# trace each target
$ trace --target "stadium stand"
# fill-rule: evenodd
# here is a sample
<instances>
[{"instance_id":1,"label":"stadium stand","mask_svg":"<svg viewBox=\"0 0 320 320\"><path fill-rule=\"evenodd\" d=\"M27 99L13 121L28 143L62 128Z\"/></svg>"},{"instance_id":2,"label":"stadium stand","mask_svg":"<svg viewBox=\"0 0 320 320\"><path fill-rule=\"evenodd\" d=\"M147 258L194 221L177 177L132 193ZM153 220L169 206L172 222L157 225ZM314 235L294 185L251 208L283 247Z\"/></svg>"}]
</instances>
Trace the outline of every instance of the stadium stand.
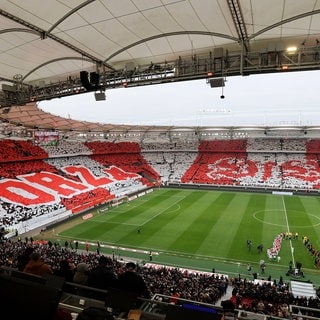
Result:
<instances>
[{"instance_id":1,"label":"stadium stand","mask_svg":"<svg viewBox=\"0 0 320 320\"><path fill-rule=\"evenodd\" d=\"M141 307L142 312L146 314L145 319L163 319L166 315L168 305L182 306L192 305L194 309L201 307L215 310L215 314L222 316L222 314L228 315L232 314L231 318L226 317L225 319L235 319L237 314L243 313L238 318L244 317L245 312L250 319L256 319L255 314L263 314L265 318L280 319L296 319L291 314L291 305L304 307L302 313L311 317L306 319L312 319L320 314L320 300L317 292L312 291L312 295L300 295L305 290L311 292L309 287L302 287L301 283L292 290L290 282L259 280L252 281L246 278L239 277L231 278L225 275L206 272L202 273L196 270L180 269L152 264L138 265L138 272L143 276L152 295L151 300L145 299ZM102 290L71 282L65 282L61 287L61 280L58 280L60 290L53 292L60 302L60 306L66 308L71 312L79 313L84 307L84 301L86 306L104 307L103 302L92 298L95 290ZM59 269L61 258L67 259L73 268L77 265L86 262L90 269L98 264L99 255L92 252L85 253L76 251L71 248L62 247L56 244L52 245L44 242L34 242L33 245L36 250L40 249L55 272ZM4 276L3 281L8 282L8 272L12 277L10 281L21 283L15 278L24 279L28 276L17 271L18 256L28 245L22 241L2 241L1 246L1 270L0 275ZM109 264L117 274L122 273L125 266L126 261L114 259L108 255ZM46 280L36 277L34 286L39 290ZM127 305L124 299L119 298L114 304L119 308ZM121 309L117 316L126 318ZM49 283L56 283L54 276ZM7 300L15 298L12 296L7 296ZM231 290L230 296L225 293ZM11 253L9 260L7 253ZM6 287L2 286L1 291Z\"/></svg>"},{"instance_id":2,"label":"stadium stand","mask_svg":"<svg viewBox=\"0 0 320 320\"><path fill-rule=\"evenodd\" d=\"M147 150L143 150L137 143L119 143L101 142L85 143L83 149L78 142L73 152L64 148L70 149L70 143L61 143L58 150L52 151L53 147L41 147L13 140L5 140L0 158L1 164L1 214L0 227L9 230L15 230L22 234L26 232L66 218L71 215L120 197L126 196L166 183L176 182L180 185L198 185L266 188L283 191L318 192L319 186L318 141L284 139L254 140L241 139L234 141L201 141L197 152L162 148L172 148L172 144L149 145ZM246 317L243 312L262 312L266 315L286 319L290 313L290 305L300 305L317 310L306 314L318 315L320 307L319 299L313 296L308 298L293 295L288 283L256 283L239 278L229 278L218 275L200 276L191 272L145 265L139 270L152 290L154 299L159 299L159 303L171 303L173 291L177 290L176 285L177 277L184 280L185 288L180 288L173 298L214 305L220 300L223 311L223 305L228 305L234 311L243 310L238 316L239 320ZM60 257L71 258L77 265L85 258L92 268L97 262L97 255L92 253L85 255L61 247L41 243L41 249L46 251L46 255L53 268L58 268ZM27 244L21 241L15 242L4 236L1 245L1 267L17 268L17 256ZM34 199L32 208L28 207L29 199L14 191L16 187L39 196ZM123 262L111 260L112 265L119 273L123 266ZM37 187L37 183L56 192L57 197ZM233 288L230 299L223 299L229 285ZM62 183L76 189L76 192L59 188ZM197 282L197 291L192 294L188 293L187 287L195 286ZM165 277L166 285L160 286ZM13 151L14 157L8 156Z\"/></svg>"},{"instance_id":3,"label":"stadium stand","mask_svg":"<svg viewBox=\"0 0 320 320\"><path fill-rule=\"evenodd\" d=\"M135 142L123 142L115 143L106 141L78 142L74 144L64 139L55 146L34 146L31 141L8 139L1 140L2 153L0 154L1 200L2 211L0 225L8 229L17 229L19 233L30 229L45 221L39 217L45 215L48 223L85 210L95 206L154 186L178 184L182 186L203 185L211 188L222 186L276 190L300 192L317 192L320 187L318 151L320 142L315 139L252 138L248 139L201 141L198 145L198 151L193 150L196 144L191 145L192 150L185 150L189 143L145 143L140 145ZM38 201L34 199L32 211L26 204L31 201L12 191L10 185L25 189L37 195ZM55 196L32 186L36 182L55 191ZM78 191L72 195L59 187L62 181Z\"/></svg>"}]
</instances>

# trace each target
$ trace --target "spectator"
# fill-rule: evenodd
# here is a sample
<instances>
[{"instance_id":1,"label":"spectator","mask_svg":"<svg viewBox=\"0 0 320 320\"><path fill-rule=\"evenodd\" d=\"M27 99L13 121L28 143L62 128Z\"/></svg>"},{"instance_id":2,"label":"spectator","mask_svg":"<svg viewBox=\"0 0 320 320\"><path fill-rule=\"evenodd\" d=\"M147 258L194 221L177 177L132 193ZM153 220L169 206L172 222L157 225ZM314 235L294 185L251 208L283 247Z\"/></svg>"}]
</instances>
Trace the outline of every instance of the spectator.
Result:
<instances>
[{"instance_id":1,"label":"spectator","mask_svg":"<svg viewBox=\"0 0 320 320\"><path fill-rule=\"evenodd\" d=\"M29 262L28 262L23 270L23 272L30 273L35 275L42 276L45 274L53 274L53 272L51 266L44 261L41 257L40 253L35 251L32 253L31 253Z\"/></svg>"},{"instance_id":2,"label":"spectator","mask_svg":"<svg viewBox=\"0 0 320 320\"><path fill-rule=\"evenodd\" d=\"M126 271L118 275L118 288L135 294L139 297L150 298L150 293L144 280L141 275L139 275L136 271L137 267L135 263L129 261L126 265Z\"/></svg>"},{"instance_id":3,"label":"spectator","mask_svg":"<svg viewBox=\"0 0 320 320\"><path fill-rule=\"evenodd\" d=\"M54 274L62 277L68 282L73 282L74 273L68 260L66 259L64 259L59 262L59 269L54 271Z\"/></svg>"},{"instance_id":4,"label":"spectator","mask_svg":"<svg viewBox=\"0 0 320 320\"><path fill-rule=\"evenodd\" d=\"M57 309L56 313L53 320L73 320L72 316L70 311L65 308L59 306Z\"/></svg>"},{"instance_id":5,"label":"spectator","mask_svg":"<svg viewBox=\"0 0 320 320\"><path fill-rule=\"evenodd\" d=\"M89 267L86 263L82 262L77 265L75 273L73 277L73 282L84 285L87 285L87 283L89 275Z\"/></svg>"},{"instance_id":6,"label":"spectator","mask_svg":"<svg viewBox=\"0 0 320 320\"><path fill-rule=\"evenodd\" d=\"M33 247L26 247L23 253L19 254L17 258L18 262L17 267L19 271L23 271L27 263L29 262L31 253L35 252Z\"/></svg>"},{"instance_id":7,"label":"spectator","mask_svg":"<svg viewBox=\"0 0 320 320\"><path fill-rule=\"evenodd\" d=\"M111 258L110 260L105 256L100 256L99 258L98 265L92 269L91 270L88 280L88 285L97 288L106 290L110 287L115 287L117 283L117 277L112 268L112 262Z\"/></svg>"}]
</instances>

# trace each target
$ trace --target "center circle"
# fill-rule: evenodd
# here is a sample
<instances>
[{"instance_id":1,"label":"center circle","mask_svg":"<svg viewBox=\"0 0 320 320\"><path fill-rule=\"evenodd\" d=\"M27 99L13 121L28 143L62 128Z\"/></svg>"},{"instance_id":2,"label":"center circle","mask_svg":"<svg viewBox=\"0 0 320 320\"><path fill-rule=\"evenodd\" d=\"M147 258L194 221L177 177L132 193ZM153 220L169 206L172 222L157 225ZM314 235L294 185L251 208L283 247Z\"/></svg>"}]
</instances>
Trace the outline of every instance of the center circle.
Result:
<instances>
[{"instance_id":1,"label":"center circle","mask_svg":"<svg viewBox=\"0 0 320 320\"><path fill-rule=\"evenodd\" d=\"M317 216L312 214L306 214L305 212L296 210L290 210L288 215L288 211L281 210L277 209L273 210L263 210L257 211L253 213L253 218L265 224L282 227L282 226L286 227L286 224L279 224L272 222L267 221L269 220L273 221L272 217L276 214L276 215L281 214L285 216L285 215L290 217L290 220L294 221L295 220L295 216L307 215L310 219L309 219L311 223L307 225L294 225L290 224L290 228L305 228L316 227L320 225L320 217ZM267 215L263 218L258 216L264 214L262 213L267 213Z\"/></svg>"}]
</instances>

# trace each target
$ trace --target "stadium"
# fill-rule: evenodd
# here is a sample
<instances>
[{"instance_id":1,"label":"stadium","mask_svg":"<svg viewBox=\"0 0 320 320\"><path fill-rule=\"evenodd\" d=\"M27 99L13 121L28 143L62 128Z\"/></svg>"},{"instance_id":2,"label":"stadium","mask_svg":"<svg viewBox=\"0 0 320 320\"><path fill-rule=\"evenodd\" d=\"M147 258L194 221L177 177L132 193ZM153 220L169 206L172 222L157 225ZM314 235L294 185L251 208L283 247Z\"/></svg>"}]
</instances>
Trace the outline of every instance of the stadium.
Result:
<instances>
[{"instance_id":1,"label":"stadium","mask_svg":"<svg viewBox=\"0 0 320 320\"><path fill-rule=\"evenodd\" d=\"M259 1L136 1L131 0L116 2L102 0L77 2L51 0L46 2L15 0L1 3L0 102L0 168L1 292L3 309L9 302L21 306L12 315L18 319L31 315L40 319L62 319L61 311L75 319L92 307L104 311L103 319L165 319L320 319L319 247L320 128L317 124L305 123L245 125L236 123L210 126L139 125L81 121L45 112L38 106L46 101L93 94L93 103L106 100L107 92L199 80L223 96L227 79L240 76L309 72L319 71L319 10L315 1L274 1L266 3ZM102 255L108 257L108 263L119 277L128 262L134 261L150 292L148 297L139 296L139 308L124 291L115 291L110 287L101 293L86 283L79 284L56 277L61 260L73 261L74 272L83 262L92 270ZM53 276L35 277L19 269L19 257L28 246L34 248L52 268Z\"/></svg>"}]
</instances>

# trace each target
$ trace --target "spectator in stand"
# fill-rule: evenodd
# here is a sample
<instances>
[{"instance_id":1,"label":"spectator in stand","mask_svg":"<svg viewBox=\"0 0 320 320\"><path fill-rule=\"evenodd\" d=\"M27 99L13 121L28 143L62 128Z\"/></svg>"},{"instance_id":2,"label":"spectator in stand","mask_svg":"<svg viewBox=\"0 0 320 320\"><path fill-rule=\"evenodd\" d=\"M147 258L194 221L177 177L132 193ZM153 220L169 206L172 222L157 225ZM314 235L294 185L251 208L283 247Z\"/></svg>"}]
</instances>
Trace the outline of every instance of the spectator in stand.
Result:
<instances>
[{"instance_id":1,"label":"spectator in stand","mask_svg":"<svg viewBox=\"0 0 320 320\"><path fill-rule=\"evenodd\" d=\"M64 259L59 262L59 268L58 270L54 270L54 274L58 276L62 277L68 282L73 282L74 272L74 271L71 266L71 265L67 259Z\"/></svg>"},{"instance_id":2,"label":"spectator in stand","mask_svg":"<svg viewBox=\"0 0 320 320\"><path fill-rule=\"evenodd\" d=\"M17 267L19 271L23 271L27 263L29 262L31 253L33 253L35 248L27 246L29 247L26 247L23 253L19 254L17 258L18 262L18 263Z\"/></svg>"},{"instance_id":3,"label":"spectator in stand","mask_svg":"<svg viewBox=\"0 0 320 320\"><path fill-rule=\"evenodd\" d=\"M113 266L113 264L112 260L103 255L99 257L98 264L97 266L92 268L89 275L87 284L92 287L104 290L110 289L108 288L112 287L116 287L117 283L117 277L113 270L112 264ZM96 294L96 298L100 298L102 296L103 298L103 293L101 294L97 292Z\"/></svg>"},{"instance_id":4,"label":"spectator in stand","mask_svg":"<svg viewBox=\"0 0 320 320\"><path fill-rule=\"evenodd\" d=\"M140 274L137 273L137 268L136 264L132 262L128 262L126 265L126 271L118 275L118 283L117 287L122 290L127 291L131 293L134 293L137 297L150 298L150 293L148 288L143 278Z\"/></svg>"},{"instance_id":5,"label":"spectator in stand","mask_svg":"<svg viewBox=\"0 0 320 320\"><path fill-rule=\"evenodd\" d=\"M115 287L117 283L117 277L113 270L112 264L113 266L113 264L112 260L107 257L103 255L99 257L98 264L97 266L91 269L90 274L88 280L88 285L96 288L103 289L107 289L110 287Z\"/></svg>"},{"instance_id":6,"label":"spectator in stand","mask_svg":"<svg viewBox=\"0 0 320 320\"><path fill-rule=\"evenodd\" d=\"M23 270L23 272L30 273L35 275L42 276L45 274L53 274L53 272L51 266L44 261L41 257L40 253L35 251L32 253L31 253L29 262L28 262Z\"/></svg>"},{"instance_id":7,"label":"spectator in stand","mask_svg":"<svg viewBox=\"0 0 320 320\"><path fill-rule=\"evenodd\" d=\"M77 265L75 273L73 277L73 282L83 285L87 285L89 274L89 267L87 263L82 262Z\"/></svg>"}]
</instances>

